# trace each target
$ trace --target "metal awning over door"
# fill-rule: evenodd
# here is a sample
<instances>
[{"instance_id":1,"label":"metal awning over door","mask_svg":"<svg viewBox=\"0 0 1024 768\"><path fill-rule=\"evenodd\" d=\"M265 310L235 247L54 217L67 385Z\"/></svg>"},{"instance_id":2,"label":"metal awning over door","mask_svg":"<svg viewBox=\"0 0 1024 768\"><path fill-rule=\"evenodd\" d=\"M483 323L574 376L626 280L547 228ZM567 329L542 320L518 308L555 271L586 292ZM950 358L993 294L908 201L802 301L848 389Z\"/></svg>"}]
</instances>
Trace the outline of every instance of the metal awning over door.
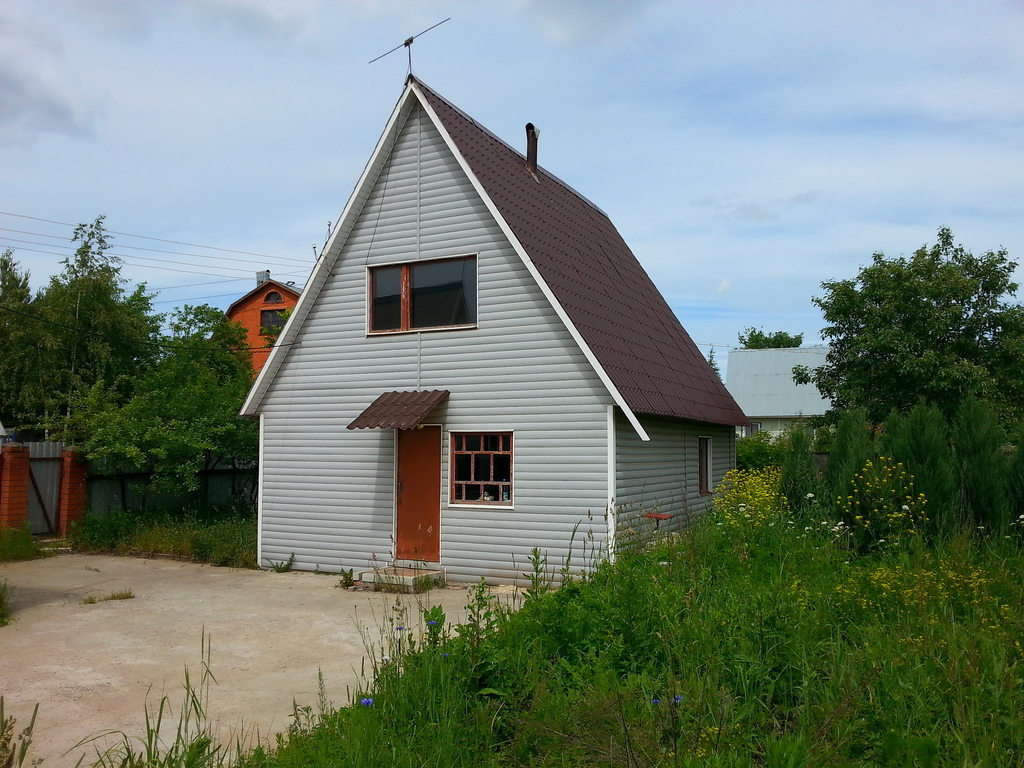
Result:
<instances>
[{"instance_id":1,"label":"metal awning over door","mask_svg":"<svg viewBox=\"0 0 1024 768\"><path fill-rule=\"evenodd\" d=\"M429 391L385 392L377 398L355 419L348 425L346 429L398 429L405 430L417 428L432 410L449 396L449 390L433 390Z\"/></svg>"}]
</instances>

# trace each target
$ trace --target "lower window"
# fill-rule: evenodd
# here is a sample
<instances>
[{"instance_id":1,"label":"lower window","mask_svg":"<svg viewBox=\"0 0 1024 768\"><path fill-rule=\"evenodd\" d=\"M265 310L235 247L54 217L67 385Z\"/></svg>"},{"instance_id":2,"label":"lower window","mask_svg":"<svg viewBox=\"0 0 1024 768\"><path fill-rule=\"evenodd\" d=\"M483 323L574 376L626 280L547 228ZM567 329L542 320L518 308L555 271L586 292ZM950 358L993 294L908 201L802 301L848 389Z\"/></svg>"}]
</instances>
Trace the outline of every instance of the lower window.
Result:
<instances>
[{"instance_id":1,"label":"lower window","mask_svg":"<svg viewBox=\"0 0 1024 768\"><path fill-rule=\"evenodd\" d=\"M451 433L451 461L450 465L451 485L450 502L455 503L471 503L509 505L513 500L512 467L512 433Z\"/></svg>"}]
</instances>

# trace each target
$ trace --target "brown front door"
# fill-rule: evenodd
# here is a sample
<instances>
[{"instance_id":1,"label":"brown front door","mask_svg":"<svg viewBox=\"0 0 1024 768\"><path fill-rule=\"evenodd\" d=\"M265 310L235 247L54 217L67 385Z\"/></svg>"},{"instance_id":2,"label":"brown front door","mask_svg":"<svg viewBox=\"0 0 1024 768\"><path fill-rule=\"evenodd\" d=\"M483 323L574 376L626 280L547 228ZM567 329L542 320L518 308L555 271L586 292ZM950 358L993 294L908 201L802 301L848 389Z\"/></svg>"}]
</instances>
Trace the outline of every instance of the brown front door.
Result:
<instances>
[{"instance_id":1,"label":"brown front door","mask_svg":"<svg viewBox=\"0 0 1024 768\"><path fill-rule=\"evenodd\" d=\"M439 562L440 485L441 479L441 428L437 426L425 426L409 430L397 430L396 507L396 559Z\"/></svg>"}]
</instances>

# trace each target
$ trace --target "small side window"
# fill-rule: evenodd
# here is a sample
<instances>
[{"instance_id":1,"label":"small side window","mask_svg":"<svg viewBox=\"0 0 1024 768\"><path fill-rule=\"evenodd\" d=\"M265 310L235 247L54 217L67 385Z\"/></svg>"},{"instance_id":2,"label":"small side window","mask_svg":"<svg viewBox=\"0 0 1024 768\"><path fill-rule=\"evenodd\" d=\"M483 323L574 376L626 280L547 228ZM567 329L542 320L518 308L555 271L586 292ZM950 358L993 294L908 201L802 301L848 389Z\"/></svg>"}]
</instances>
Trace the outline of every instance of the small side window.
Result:
<instances>
[{"instance_id":1,"label":"small side window","mask_svg":"<svg viewBox=\"0 0 1024 768\"><path fill-rule=\"evenodd\" d=\"M266 303L283 303L283 299L281 294L276 291L271 291L266 294L264 301Z\"/></svg>"},{"instance_id":2,"label":"small side window","mask_svg":"<svg viewBox=\"0 0 1024 768\"><path fill-rule=\"evenodd\" d=\"M711 471L711 437L698 437L698 489L700 494L710 494L712 482Z\"/></svg>"}]
</instances>

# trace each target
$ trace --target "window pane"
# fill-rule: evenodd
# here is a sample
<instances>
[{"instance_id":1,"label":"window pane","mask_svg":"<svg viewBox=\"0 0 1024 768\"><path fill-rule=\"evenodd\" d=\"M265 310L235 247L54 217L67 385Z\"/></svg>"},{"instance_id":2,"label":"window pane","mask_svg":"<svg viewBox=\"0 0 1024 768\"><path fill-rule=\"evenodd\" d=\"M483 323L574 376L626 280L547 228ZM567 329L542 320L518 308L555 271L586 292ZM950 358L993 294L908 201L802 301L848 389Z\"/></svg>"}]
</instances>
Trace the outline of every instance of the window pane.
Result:
<instances>
[{"instance_id":1,"label":"window pane","mask_svg":"<svg viewBox=\"0 0 1024 768\"><path fill-rule=\"evenodd\" d=\"M474 475L473 479L477 481L487 481L491 479L491 475L490 456L486 454L478 454L474 456Z\"/></svg>"},{"instance_id":2,"label":"window pane","mask_svg":"<svg viewBox=\"0 0 1024 768\"><path fill-rule=\"evenodd\" d=\"M474 435L465 435L465 450L470 451L477 451L481 450L481 436L478 434Z\"/></svg>"},{"instance_id":3,"label":"window pane","mask_svg":"<svg viewBox=\"0 0 1024 768\"><path fill-rule=\"evenodd\" d=\"M508 482L511 480L511 456L503 454L493 455L493 479L497 481Z\"/></svg>"},{"instance_id":4,"label":"window pane","mask_svg":"<svg viewBox=\"0 0 1024 768\"><path fill-rule=\"evenodd\" d=\"M460 259L451 261L427 262L411 265L411 326L416 328L469 324L476 322L476 290L475 259Z\"/></svg>"},{"instance_id":5,"label":"window pane","mask_svg":"<svg viewBox=\"0 0 1024 768\"><path fill-rule=\"evenodd\" d=\"M500 501L501 499L499 486L495 485L485 485L483 488L483 500L488 501Z\"/></svg>"},{"instance_id":6,"label":"window pane","mask_svg":"<svg viewBox=\"0 0 1024 768\"><path fill-rule=\"evenodd\" d=\"M473 479L471 473L471 464L472 456L467 454L457 454L455 457L455 481L468 481Z\"/></svg>"},{"instance_id":7,"label":"window pane","mask_svg":"<svg viewBox=\"0 0 1024 768\"><path fill-rule=\"evenodd\" d=\"M478 485L465 485L465 500L472 501L480 500L481 496L481 487Z\"/></svg>"},{"instance_id":8,"label":"window pane","mask_svg":"<svg viewBox=\"0 0 1024 768\"><path fill-rule=\"evenodd\" d=\"M401 329L401 298L402 266L379 268L372 270L372 316L371 331Z\"/></svg>"},{"instance_id":9,"label":"window pane","mask_svg":"<svg viewBox=\"0 0 1024 768\"><path fill-rule=\"evenodd\" d=\"M283 310L262 310L260 314L260 322L261 328L267 331L275 331L284 325Z\"/></svg>"}]
</instances>

